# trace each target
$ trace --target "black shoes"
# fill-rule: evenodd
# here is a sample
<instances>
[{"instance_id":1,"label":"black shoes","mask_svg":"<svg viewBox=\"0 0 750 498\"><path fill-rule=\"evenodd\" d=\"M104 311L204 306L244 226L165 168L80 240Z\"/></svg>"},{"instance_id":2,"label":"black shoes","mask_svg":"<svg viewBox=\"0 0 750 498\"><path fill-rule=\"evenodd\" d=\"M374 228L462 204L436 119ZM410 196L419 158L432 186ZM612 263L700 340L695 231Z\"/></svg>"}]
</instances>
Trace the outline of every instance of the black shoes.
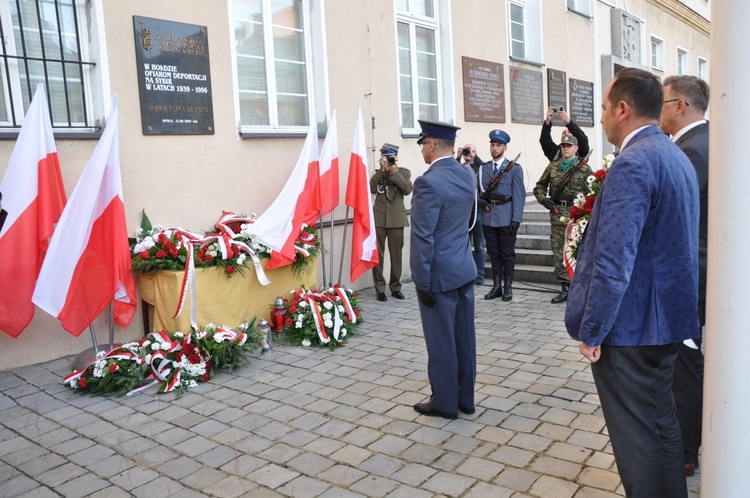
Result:
<instances>
[{"instance_id":1,"label":"black shoes","mask_svg":"<svg viewBox=\"0 0 750 498\"><path fill-rule=\"evenodd\" d=\"M502 281L501 274L493 274L493 286L489 292L484 297L485 300L489 300L494 299L502 295L502 284L501 286Z\"/></svg>"},{"instance_id":2,"label":"black shoes","mask_svg":"<svg viewBox=\"0 0 750 498\"><path fill-rule=\"evenodd\" d=\"M401 291L394 291L391 293L394 298L399 299L405 299L405 297Z\"/></svg>"},{"instance_id":3,"label":"black shoes","mask_svg":"<svg viewBox=\"0 0 750 498\"><path fill-rule=\"evenodd\" d=\"M569 288L569 284L565 283L561 283L561 292L555 297L551 299L551 303L556 304L566 302L568 298Z\"/></svg>"},{"instance_id":4,"label":"black shoes","mask_svg":"<svg viewBox=\"0 0 750 498\"><path fill-rule=\"evenodd\" d=\"M441 417L447 419L457 419L457 413L451 413L443 412L436 410L431 407L429 403L416 403L413 408L419 413L426 416L436 416Z\"/></svg>"},{"instance_id":5,"label":"black shoes","mask_svg":"<svg viewBox=\"0 0 750 498\"><path fill-rule=\"evenodd\" d=\"M462 413L470 415L475 413L476 409L474 408L470 408L462 407L460 404L459 407L459 411L463 412Z\"/></svg>"},{"instance_id":6,"label":"black shoes","mask_svg":"<svg viewBox=\"0 0 750 498\"><path fill-rule=\"evenodd\" d=\"M512 277L505 275L504 278L504 288L502 296L502 301L511 301L513 296L512 291Z\"/></svg>"},{"instance_id":7,"label":"black shoes","mask_svg":"<svg viewBox=\"0 0 750 498\"><path fill-rule=\"evenodd\" d=\"M384 292L380 292L378 293L377 294L377 300L380 301L387 301L387 297Z\"/></svg>"}]
</instances>

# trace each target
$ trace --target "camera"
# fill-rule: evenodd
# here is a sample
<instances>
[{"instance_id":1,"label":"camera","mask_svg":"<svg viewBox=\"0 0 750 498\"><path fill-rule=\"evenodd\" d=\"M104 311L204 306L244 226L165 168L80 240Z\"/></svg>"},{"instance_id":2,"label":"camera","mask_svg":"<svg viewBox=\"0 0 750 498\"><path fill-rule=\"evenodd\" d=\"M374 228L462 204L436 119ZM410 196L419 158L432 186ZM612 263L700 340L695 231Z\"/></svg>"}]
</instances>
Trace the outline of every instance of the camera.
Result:
<instances>
[{"instance_id":1,"label":"camera","mask_svg":"<svg viewBox=\"0 0 750 498\"><path fill-rule=\"evenodd\" d=\"M553 112L556 113L557 113L564 110L564 106L559 106L557 107L552 107Z\"/></svg>"},{"instance_id":2,"label":"camera","mask_svg":"<svg viewBox=\"0 0 750 498\"><path fill-rule=\"evenodd\" d=\"M394 155L388 155L387 157L386 155L387 163L390 165L395 165L396 161L396 160Z\"/></svg>"},{"instance_id":3,"label":"camera","mask_svg":"<svg viewBox=\"0 0 750 498\"><path fill-rule=\"evenodd\" d=\"M471 154L471 150L467 148L465 148L461 150L461 155L466 156L470 156Z\"/></svg>"}]
</instances>

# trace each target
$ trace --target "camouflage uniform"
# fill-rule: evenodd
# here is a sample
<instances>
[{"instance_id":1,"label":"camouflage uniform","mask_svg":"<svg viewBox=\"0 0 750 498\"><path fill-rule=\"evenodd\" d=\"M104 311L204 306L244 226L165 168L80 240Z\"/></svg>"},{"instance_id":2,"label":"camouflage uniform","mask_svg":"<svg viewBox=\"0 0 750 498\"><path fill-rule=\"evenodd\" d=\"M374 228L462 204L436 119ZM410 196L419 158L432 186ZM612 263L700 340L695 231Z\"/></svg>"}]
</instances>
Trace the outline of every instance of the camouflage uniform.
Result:
<instances>
[{"instance_id":1,"label":"camouflage uniform","mask_svg":"<svg viewBox=\"0 0 750 498\"><path fill-rule=\"evenodd\" d=\"M556 279L562 283L569 283L570 279L563 263L563 250L565 239L565 233L569 220L570 208L578 193L586 194L588 190L587 178L594 173L587 163L581 169L574 172L570 180L560 194L556 206L559 210L559 214L550 211L551 234L550 241L552 247ZM535 197L540 202L546 197L551 197L561 183L566 173L561 166L562 158L555 161L550 162L537 183L533 191ZM577 168L580 159L576 158L571 168Z\"/></svg>"}]
</instances>

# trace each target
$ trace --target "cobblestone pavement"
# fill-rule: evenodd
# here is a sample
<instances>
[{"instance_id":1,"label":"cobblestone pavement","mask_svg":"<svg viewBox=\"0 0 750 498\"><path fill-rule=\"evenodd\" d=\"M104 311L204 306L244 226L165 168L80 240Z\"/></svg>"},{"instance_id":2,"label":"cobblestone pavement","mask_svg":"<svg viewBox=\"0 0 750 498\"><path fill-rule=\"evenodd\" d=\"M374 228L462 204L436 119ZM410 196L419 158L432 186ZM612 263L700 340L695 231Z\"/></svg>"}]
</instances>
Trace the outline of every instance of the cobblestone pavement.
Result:
<instances>
[{"instance_id":1,"label":"cobblestone pavement","mask_svg":"<svg viewBox=\"0 0 750 498\"><path fill-rule=\"evenodd\" d=\"M515 285L513 302L483 301L487 286L477 286L477 413L454 420L419 416L411 406L428 398L426 355L413 285L405 285L406 300L376 301L373 289L362 290L364 322L345 347L334 351L277 345L271 356L253 355L252 364L233 373L223 373L180 398L148 391L117 399L83 396L59 384L61 376L71 371L72 357L0 373L0 497L92 496L111 498L130 496L154 498L170 496L419 497L436 496L486 497L603 498L623 495L590 371L562 326L564 306L549 304L551 294L521 283ZM698 496L700 474L687 480L693 497Z\"/></svg>"}]
</instances>

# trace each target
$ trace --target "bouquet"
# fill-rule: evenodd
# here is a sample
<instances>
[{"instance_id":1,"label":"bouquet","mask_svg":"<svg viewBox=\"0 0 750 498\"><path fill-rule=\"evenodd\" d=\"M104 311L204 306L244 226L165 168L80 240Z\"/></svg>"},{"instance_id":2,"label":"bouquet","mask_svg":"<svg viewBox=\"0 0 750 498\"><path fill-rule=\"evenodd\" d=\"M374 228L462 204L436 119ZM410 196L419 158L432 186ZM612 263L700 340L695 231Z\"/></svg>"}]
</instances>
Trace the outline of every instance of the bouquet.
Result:
<instances>
[{"instance_id":1,"label":"bouquet","mask_svg":"<svg viewBox=\"0 0 750 498\"><path fill-rule=\"evenodd\" d=\"M140 341L127 343L108 352L100 351L93 362L81 370L72 372L63 379L63 383L74 389L94 395L117 396L134 393L153 385L159 384L158 392L174 392L179 396L199 383L209 381L215 369L235 369L250 362L244 356L257 347L260 339L260 333L253 323L245 322L235 329L209 324L203 329L187 333L162 331L150 333Z\"/></svg>"},{"instance_id":2,"label":"bouquet","mask_svg":"<svg viewBox=\"0 0 750 498\"><path fill-rule=\"evenodd\" d=\"M573 276L582 238L589 220L593 211L594 205L610 167L615 158L614 154L609 154L603 158L601 169L597 170L587 179L588 185L588 191L586 195L578 194L570 211L570 221L566 229L566 238L564 246L564 263L570 277Z\"/></svg>"},{"instance_id":3,"label":"bouquet","mask_svg":"<svg viewBox=\"0 0 750 498\"><path fill-rule=\"evenodd\" d=\"M361 314L359 307L360 299L359 295L337 283L332 287L321 289L315 288L308 291L303 287L290 291L291 299L283 298L287 311L284 320L284 329L285 339L293 344L308 347L312 345L321 346L327 346L332 349L343 346L349 336L362 321Z\"/></svg>"}]
</instances>

